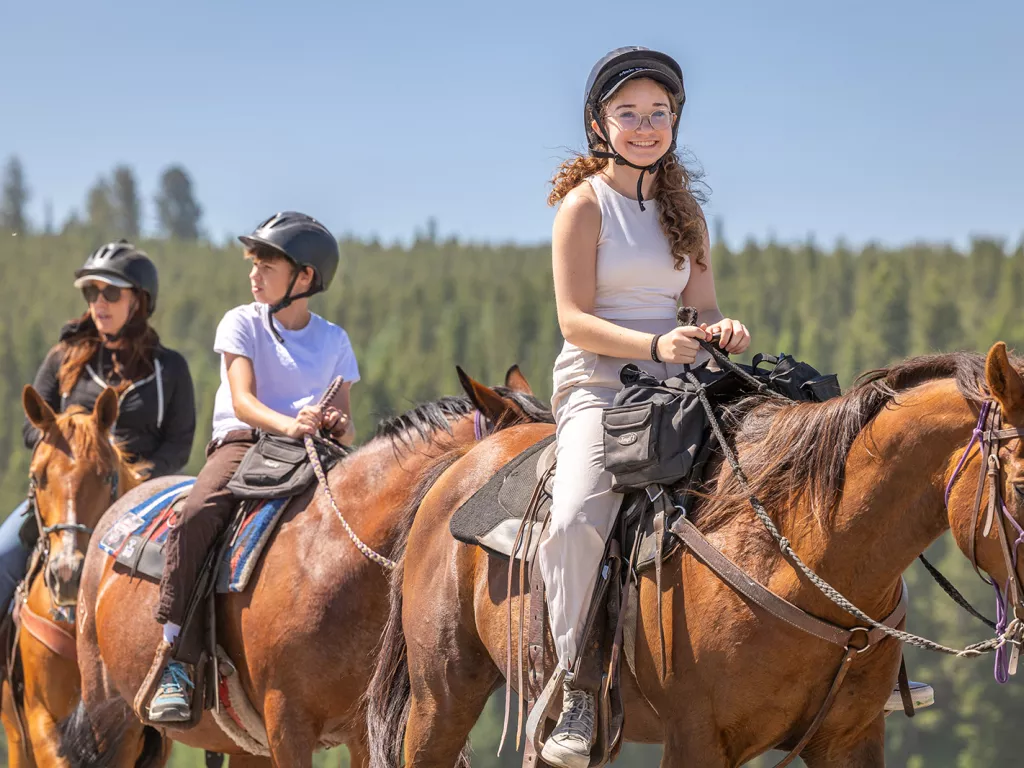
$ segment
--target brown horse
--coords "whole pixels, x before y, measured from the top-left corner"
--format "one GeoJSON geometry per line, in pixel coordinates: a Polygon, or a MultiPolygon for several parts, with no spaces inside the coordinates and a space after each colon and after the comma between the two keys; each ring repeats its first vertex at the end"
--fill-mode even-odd
{"type": "Polygon", "coordinates": [[[106,389],[97,400],[92,412],[77,407],[57,416],[32,386],[25,386],[21,397],[28,419],[43,435],[31,456],[30,487],[42,529],[41,544],[33,556],[28,579],[17,606],[20,623],[16,652],[21,670],[23,694],[16,697],[9,684],[5,686],[2,715],[11,766],[52,766],[66,764],[57,754],[60,741],[57,723],[72,713],[79,698],[80,683],[75,648],[74,610],[88,535],[106,509],[121,494],[138,485],[139,480],[122,453],[110,440],[110,429],[118,416],[118,399],[114,390],[106,389]]]}
{"type": "MultiPolygon", "coordinates": [[[[876,620],[889,614],[900,600],[902,572],[947,528],[965,553],[975,551],[971,519],[975,519],[977,563],[1001,586],[1017,568],[1004,567],[998,528],[1009,531],[1024,511],[1024,443],[1013,429],[995,449],[1001,463],[1000,486],[1008,514],[989,529],[972,516],[979,475],[986,472],[978,451],[965,452],[982,408],[1000,414],[1006,427],[1024,427],[1024,379],[1000,342],[984,357],[963,353],[914,359],[870,375],[848,394],[821,404],[750,400],[738,412],[730,437],[754,495],[762,500],[793,549],[813,570],[876,620]]],[[[654,578],[642,578],[636,635],[636,676],[623,672],[627,740],[665,744],[661,766],[736,767],[775,747],[792,749],[822,706],[844,651],[780,621],[742,598],[686,550],[664,564],[662,596],[668,667],[661,676],[658,601],[654,578]]],[[[406,766],[445,768],[454,765],[490,693],[501,684],[507,645],[506,563],[452,539],[447,525],[452,512],[514,456],[553,431],[550,426],[526,425],[503,431],[474,446],[448,468],[425,497],[412,524],[402,568],[393,573],[392,612],[370,694],[373,766],[398,766],[403,743],[406,766]]],[[[830,601],[783,557],[748,503],[749,494],[727,464],[713,469],[707,492],[692,519],[714,545],[761,583],[810,614],[842,627],[863,625],[830,601]]],[[[854,661],[833,707],[802,755],[807,765],[849,768],[884,765],[884,705],[893,689],[901,659],[901,642],[886,637],[854,661]]],[[[519,617],[519,596],[514,589],[511,616],[519,617]]]]}
{"type": "MultiPolygon", "coordinates": [[[[388,614],[388,574],[356,550],[320,489],[313,488],[291,503],[245,593],[218,596],[218,640],[234,661],[244,692],[264,723],[274,766],[311,766],[313,751],[322,746],[347,744],[353,767],[367,764],[367,740],[360,702],[372,669],[372,656],[388,614]]],[[[82,702],[64,731],[64,746],[78,765],[144,765],[156,753],[163,738],[156,729],[143,727],[129,710],[161,635],[153,616],[158,590],[156,584],[115,574],[109,558],[93,547],[87,558],[81,587],[78,648],[83,680],[82,702]],[[134,758],[140,738],[145,748],[137,764],[134,758]]],[[[450,397],[419,407],[382,425],[374,438],[330,470],[329,484],[340,511],[367,546],[387,554],[417,508],[417,484],[422,470],[452,448],[481,438],[483,422],[499,423],[518,418],[550,418],[548,409],[533,398],[526,381],[514,366],[506,377],[506,387],[487,391],[474,403],[466,397],[450,397]]],[[[243,753],[206,712],[198,725],[188,730],[167,729],[166,735],[187,745],[232,755],[243,753]]],[[[180,479],[169,478],[147,483],[116,504],[97,528],[99,536],[122,511],[180,479]]]]}

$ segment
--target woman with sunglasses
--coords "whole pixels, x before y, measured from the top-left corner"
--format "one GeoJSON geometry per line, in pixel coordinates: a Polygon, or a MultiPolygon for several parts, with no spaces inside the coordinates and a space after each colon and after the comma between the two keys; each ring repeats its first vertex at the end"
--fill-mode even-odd
{"type": "Polygon", "coordinates": [[[586,89],[583,119],[590,153],[565,162],[555,176],[549,203],[561,203],[553,227],[553,271],[558,319],[566,343],[555,363],[552,404],[557,424],[557,456],[550,524],[539,550],[539,563],[546,587],[550,622],[560,668],[567,671],[561,718],[540,755],[552,767],[583,768],[589,764],[594,737],[594,696],[573,681],[582,632],[606,541],[616,520],[622,496],[612,491],[612,478],[604,467],[602,413],[620,389],[619,369],[629,361],[663,381],[698,359],[699,342],[721,333],[720,347],[733,354],[746,350],[751,338],[743,323],[723,317],[716,297],[706,223],[688,174],[675,152],[680,113],[685,99],[681,68],[669,55],[636,46],[614,50],[594,65],[586,89]],[[698,308],[700,326],[676,326],[679,304],[698,308]]]}
{"type": "MultiPolygon", "coordinates": [[[[158,270],[146,254],[124,240],[101,246],[75,274],[75,287],[80,289],[88,307],[84,314],[63,326],[57,345],[50,350],[37,373],[33,386],[57,414],[77,405],[90,411],[106,386],[118,392],[120,411],[111,434],[133,460],[140,463],[139,474],[154,477],[180,472],[190,457],[196,421],[193,385],[187,362],[181,354],[162,346],[149,321],[156,306],[158,294],[158,270]]],[[[6,608],[25,573],[30,549],[37,531],[26,500],[0,526],[0,606],[6,608]]],[[[26,419],[23,431],[25,445],[32,451],[41,435],[26,419]]]]}

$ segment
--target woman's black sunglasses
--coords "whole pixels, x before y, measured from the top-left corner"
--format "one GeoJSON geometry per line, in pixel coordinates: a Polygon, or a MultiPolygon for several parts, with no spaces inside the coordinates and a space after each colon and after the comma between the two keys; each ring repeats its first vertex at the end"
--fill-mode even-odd
{"type": "Polygon", "coordinates": [[[122,293],[122,288],[117,286],[107,284],[101,289],[94,284],[83,285],[82,292],[85,299],[89,304],[95,303],[101,294],[108,303],[116,303],[121,299],[122,293]]]}

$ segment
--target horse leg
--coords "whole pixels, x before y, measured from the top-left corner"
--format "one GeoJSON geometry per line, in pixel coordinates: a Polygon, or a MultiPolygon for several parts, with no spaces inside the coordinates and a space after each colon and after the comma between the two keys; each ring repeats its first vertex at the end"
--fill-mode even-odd
{"type": "Polygon", "coordinates": [[[405,762],[407,768],[449,768],[456,765],[472,729],[482,712],[499,676],[498,672],[481,647],[477,653],[460,646],[456,638],[445,659],[440,659],[428,648],[409,642],[409,663],[411,686],[410,711],[405,734],[405,762]]]}
{"type": "Polygon", "coordinates": [[[273,689],[267,693],[264,699],[264,719],[267,731],[273,768],[312,768],[312,756],[319,738],[319,729],[294,702],[289,702],[288,698],[281,690],[273,689]]]}
{"type": "Polygon", "coordinates": [[[823,735],[812,740],[801,757],[809,768],[881,768],[885,765],[884,746],[884,717],[880,715],[865,729],[858,734],[855,740],[851,740],[823,735]]]}
{"type": "Polygon", "coordinates": [[[36,765],[40,768],[48,768],[68,765],[67,760],[59,756],[60,735],[57,723],[47,708],[40,702],[34,702],[30,704],[26,702],[26,718],[29,738],[32,744],[32,749],[36,765]]]}
{"type": "Polygon", "coordinates": [[[233,754],[228,759],[228,768],[271,768],[273,764],[270,758],[246,754],[233,754]]]}
{"type": "Polygon", "coordinates": [[[15,704],[10,684],[5,681],[0,694],[0,716],[6,736],[8,768],[27,768],[33,764],[27,753],[27,745],[22,742],[21,732],[16,721],[15,704]]]}
{"type": "Polygon", "coordinates": [[[659,768],[687,768],[688,766],[699,765],[703,768],[734,768],[735,764],[731,761],[719,739],[708,722],[704,728],[698,727],[700,723],[694,723],[682,730],[682,723],[676,729],[665,734],[662,758],[659,768]]]}

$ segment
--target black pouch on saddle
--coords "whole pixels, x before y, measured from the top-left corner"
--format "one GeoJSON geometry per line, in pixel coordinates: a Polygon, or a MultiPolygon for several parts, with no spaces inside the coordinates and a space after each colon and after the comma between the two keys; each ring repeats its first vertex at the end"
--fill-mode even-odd
{"type": "Polygon", "coordinates": [[[625,387],[616,396],[612,406],[603,412],[605,468],[613,475],[614,491],[624,491],[642,488],[654,483],[670,486],[688,475],[693,467],[695,457],[706,440],[709,428],[706,414],[697,396],[697,390],[691,383],[677,379],[661,382],[630,363],[623,367],[620,375],[625,387]]]}
{"type": "Polygon", "coordinates": [[[757,353],[752,360],[752,371],[756,376],[767,379],[770,387],[793,400],[823,402],[842,393],[836,374],[823,375],[807,363],[797,361],[789,355],[785,354],[778,356],[757,353]],[[761,370],[760,367],[764,362],[773,366],[770,371],[761,370]]]}
{"type": "MultiPolygon", "coordinates": [[[[276,434],[262,433],[256,443],[248,450],[227,486],[228,490],[238,499],[274,499],[294,496],[302,492],[315,481],[315,473],[307,455],[303,441],[276,434]]],[[[317,452],[325,472],[338,461],[344,450],[340,448],[329,448],[317,440],[317,452]]]]}

